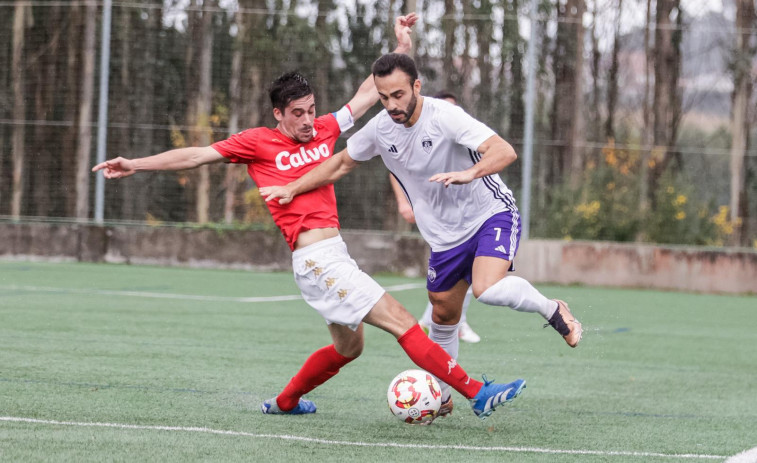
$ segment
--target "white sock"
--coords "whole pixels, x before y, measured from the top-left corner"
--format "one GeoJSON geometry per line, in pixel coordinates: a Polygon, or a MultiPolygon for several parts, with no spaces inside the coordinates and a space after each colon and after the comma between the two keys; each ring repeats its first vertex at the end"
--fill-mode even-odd
{"type": "MultiPolygon", "coordinates": [[[[459,342],[458,331],[459,325],[441,325],[431,322],[429,326],[429,338],[441,346],[452,358],[456,360],[459,352],[459,342]]],[[[451,395],[451,387],[439,379],[442,395],[442,402],[447,401],[451,395]]]]}
{"type": "Polygon", "coordinates": [[[428,302],[427,306],[420,320],[420,324],[421,324],[427,327],[430,327],[432,322],[432,313],[433,307],[431,303],[432,302],[428,302]]]}
{"type": "Polygon", "coordinates": [[[557,309],[557,303],[545,297],[525,279],[513,275],[505,277],[490,287],[478,297],[478,301],[482,302],[489,305],[502,306],[507,306],[517,311],[526,312],[535,312],[539,313],[548,321],[557,309]]]}
{"type": "Polygon", "coordinates": [[[465,323],[467,320],[467,311],[470,304],[470,301],[473,293],[472,292],[472,287],[468,289],[464,298],[462,309],[462,313],[460,321],[460,323],[465,323]]]}

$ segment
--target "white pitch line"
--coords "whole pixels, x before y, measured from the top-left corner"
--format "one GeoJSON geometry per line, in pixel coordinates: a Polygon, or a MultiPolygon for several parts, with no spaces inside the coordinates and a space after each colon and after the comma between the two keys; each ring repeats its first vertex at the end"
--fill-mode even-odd
{"type": "Polygon", "coordinates": [[[456,450],[498,452],[556,454],[611,456],[625,456],[645,458],[654,457],[664,457],[680,459],[712,459],[723,460],[726,456],[701,454],[671,454],[652,452],[613,451],[547,449],[543,448],[498,446],[492,447],[457,445],[403,444],[392,442],[376,442],[342,441],[315,438],[283,434],[263,434],[226,430],[220,430],[202,427],[156,426],[110,423],[59,421],[7,416],[0,417],[0,421],[22,423],[83,427],[97,427],[136,430],[193,432],[211,434],[258,438],[286,440],[338,446],[367,447],[386,447],[431,450],[456,450]]]}
{"type": "MultiPolygon", "coordinates": [[[[131,291],[87,289],[44,287],[34,286],[5,285],[0,287],[0,290],[22,291],[33,292],[49,292],[69,294],[102,295],[149,298],[186,300],[220,302],[234,302],[247,303],[268,302],[289,301],[302,299],[301,295],[291,295],[256,297],[235,297],[194,295],[184,294],[131,291]]],[[[410,283],[384,287],[387,291],[394,292],[423,288],[426,285],[415,283],[410,283]]]]}
{"type": "Polygon", "coordinates": [[[750,449],[742,452],[727,459],[724,463],[753,463],[757,462],[757,447],[750,449]]]}

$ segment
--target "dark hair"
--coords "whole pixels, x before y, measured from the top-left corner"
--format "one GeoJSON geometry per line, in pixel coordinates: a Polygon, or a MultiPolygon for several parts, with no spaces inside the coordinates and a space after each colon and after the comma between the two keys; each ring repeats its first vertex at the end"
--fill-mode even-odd
{"type": "Polygon", "coordinates": [[[308,81],[303,75],[296,71],[292,71],[284,74],[277,78],[271,85],[268,90],[273,108],[277,108],[283,113],[285,108],[291,101],[299,99],[309,95],[313,94],[313,90],[308,81]]]}
{"type": "Polygon", "coordinates": [[[373,63],[372,68],[372,74],[376,77],[384,77],[390,75],[397,69],[398,69],[408,75],[411,86],[418,78],[418,72],[415,63],[412,58],[404,54],[394,53],[390,53],[382,56],[373,63]]]}
{"type": "Polygon", "coordinates": [[[452,93],[448,91],[444,90],[443,90],[433,95],[433,98],[442,99],[451,99],[455,101],[457,101],[457,97],[452,93]]]}

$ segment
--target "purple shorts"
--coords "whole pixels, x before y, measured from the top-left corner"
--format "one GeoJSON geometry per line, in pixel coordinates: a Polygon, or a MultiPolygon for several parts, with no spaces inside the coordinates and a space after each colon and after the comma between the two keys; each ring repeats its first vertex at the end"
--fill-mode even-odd
{"type": "Polygon", "coordinates": [[[517,211],[512,212],[508,211],[496,214],[487,220],[469,240],[449,250],[438,252],[432,251],[430,255],[427,280],[427,289],[431,292],[442,292],[450,289],[461,280],[465,280],[470,284],[472,280],[472,267],[475,257],[482,256],[498,257],[511,262],[510,271],[514,271],[513,261],[518,248],[521,231],[520,217],[517,211]]]}

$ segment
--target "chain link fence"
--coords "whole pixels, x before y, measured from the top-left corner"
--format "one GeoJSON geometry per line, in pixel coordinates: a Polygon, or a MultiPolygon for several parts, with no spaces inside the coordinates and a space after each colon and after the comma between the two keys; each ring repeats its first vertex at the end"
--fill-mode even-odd
{"type": "MultiPolygon", "coordinates": [[[[530,2],[508,0],[453,3],[437,0],[414,2],[203,0],[112,1],[105,128],[107,157],[142,157],[178,147],[209,144],[247,127],[275,125],[265,87],[282,72],[299,69],[315,83],[318,113],[334,111],[350,99],[378,56],[393,49],[392,18],[411,9],[419,12],[414,54],[422,74],[423,95],[450,90],[467,111],[496,130],[522,154],[526,85],[529,69],[525,55],[532,26],[536,52],[531,74],[535,81],[533,159],[530,197],[532,237],[742,246],[757,247],[757,155],[748,143],[754,134],[754,10],[746,23],[735,4],[710,5],[672,1],[676,15],[667,15],[651,1],[650,23],[631,12],[646,8],[646,2],[609,0],[540,0],[534,21],[529,21],[530,2]],[[746,98],[745,121],[734,123],[738,98],[746,98]],[[674,64],[661,70],[666,58],[674,64]]],[[[104,7],[103,1],[0,1],[0,216],[10,221],[36,218],[90,220],[95,214],[96,176],[89,172],[96,159],[104,7]]],[[[104,184],[105,222],[208,223],[239,227],[273,227],[267,210],[243,166],[215,165],[192,171],[147,173],[104,184]]],[[[384,165],[375,159],[338,182],[336,190],[343,228],[395,231],[413,230],[400,218],[384,165]]],[[[500,174],[519,200],[524,196],[521,159],[500,174]]],[[[379,104],[357,126],[381,109],[379,104]]]]}

